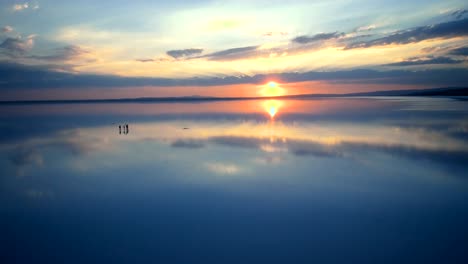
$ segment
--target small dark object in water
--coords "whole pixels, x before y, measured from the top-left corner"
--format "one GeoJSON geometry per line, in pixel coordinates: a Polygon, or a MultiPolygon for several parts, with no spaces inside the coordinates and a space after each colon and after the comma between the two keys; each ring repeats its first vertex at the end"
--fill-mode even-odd
{"type": "Polygon", "coordinates": [[[185,127],[184,126],[183,130],[186,130],[191,128],[185,127]]]}

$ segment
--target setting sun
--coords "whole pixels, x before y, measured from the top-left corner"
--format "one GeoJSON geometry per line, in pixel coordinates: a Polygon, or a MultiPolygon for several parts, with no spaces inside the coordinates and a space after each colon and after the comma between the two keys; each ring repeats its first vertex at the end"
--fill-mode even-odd
{"type": "Polygon", "coordinates": [[[276,96],[281,96],[286,94],[286,93],[285,89],[279,86],[278,83],[274,82],[275,81],[271,81],[266,84],[267,85],[262,85],[262,88],[259,93],[263,96],[269,97],[276,96]]]}

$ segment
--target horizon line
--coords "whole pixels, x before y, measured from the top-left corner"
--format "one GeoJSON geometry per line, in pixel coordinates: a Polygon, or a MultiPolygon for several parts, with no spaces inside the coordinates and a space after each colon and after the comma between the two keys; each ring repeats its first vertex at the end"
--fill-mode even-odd
{"type": "Polygon", "coordinates": [[[218,101],[254,100],[270,100],[281,99],[285,100],[298,99],[305,99],[323,97],[347,97],[370,96],[468,96],[468,87],[445,87],[443,88],[411,89],[403,90],[391,90],[349,93],[336,93],[328,94],[324,93],[306,94],[299,94],[275,96],[259,96],[237,97],[226,97],[204,96],[197,95],[183,96],[155,97],[114,98],[79,99],[52,99],[30,100],[12,100],[0,101],[0,104],[37,104],[84,103],[152,103],[191,102],[218,101]]]}

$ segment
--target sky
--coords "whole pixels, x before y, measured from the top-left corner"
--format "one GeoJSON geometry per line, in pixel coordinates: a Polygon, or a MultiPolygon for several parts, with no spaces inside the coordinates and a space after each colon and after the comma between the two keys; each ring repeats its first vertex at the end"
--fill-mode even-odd
{"type": "Polygon", "coordinates": [[[276,81],[283,94],[316,93],[343,93],[364,91],[465,86],[468,80],[468,3],[459,0],[427,1],[406,1],[400,0],[370,1],[366,0],[304,1],[183,1],[179,0],[167,1],[52,1],[48,0],[28,1],[0,0],[0,100],[41,99],[63,99],[180,96],[202,95],[211,96],[263,96],[267,82],[276,81]]]}

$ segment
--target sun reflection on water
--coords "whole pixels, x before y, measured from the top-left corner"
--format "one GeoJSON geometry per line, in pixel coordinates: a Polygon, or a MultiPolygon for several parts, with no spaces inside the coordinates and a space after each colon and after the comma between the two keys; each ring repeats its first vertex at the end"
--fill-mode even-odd
{"type": "Polygon", "coordinates": [[[282,101],[278,100],[267,100],[262,103],[263,107],[268,114],[269,114],[271,119],[273,119],[276,115],[281,107],[284,105],[282,101]]]}

